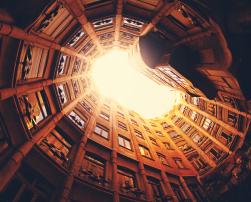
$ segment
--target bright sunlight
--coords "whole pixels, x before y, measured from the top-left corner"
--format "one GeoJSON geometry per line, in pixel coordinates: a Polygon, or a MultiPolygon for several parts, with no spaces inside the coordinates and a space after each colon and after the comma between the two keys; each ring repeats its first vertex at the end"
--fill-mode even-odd
{"type": "Polygon", "coordinates": [[[175,104],[179,101],[180,97],[180,93],[166,86],[162,86],[158,84],[152,80],[135,69],[131,63],[127,52],[119,49],[112,49],[112,50],[103,55],[95,60],[92,67],[92,78],[94,81],[94,83],[100,92],[103,96],[111,98],[119,103],[124,106],[138,113],[145,118],[154,118],[159,117],[165,113],[171,110],[175,104]]]}

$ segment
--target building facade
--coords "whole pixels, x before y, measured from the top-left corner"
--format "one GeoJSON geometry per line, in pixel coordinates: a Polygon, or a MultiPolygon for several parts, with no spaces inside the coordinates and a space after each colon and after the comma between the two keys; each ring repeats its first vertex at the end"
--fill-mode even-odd
{"type": "MultiPolygon", "coordinates": [[[[222,22],[216,11],[217,6],[206,1],[167,1],[109,0],[103,1],[61,0],[57,1],[43,0],[21,2],[13,0],[0,2],[0,202],[35,202],[54,201],[87,202],[112,201],[116,202],[149,201],[225,201],[224,194],[241,185],[248,178],[251,168],[250,143],[250,95],[247,89],[248,81],[242,73],[247,64],[244,56],[241,63],[235,53],[241,47],[232,43],[233,36],[239,36],[238,40],[244,40],[241,36],[250,32],[242,26],[249,27],[248,9],[241,15],[241,10],[250,5],[245,1],[228,4],[229,14],[235,6],[239,21],[235,19],[229,29],[229,33],[225,34],[224,26],[229,22],[222,22]],[[196,66],[196,71],[203,75],[213,88],[213,98],[207,98],[206,83],[200,85],[192,81],[189,76],[166,64],[161,64],[155,69],[148,69],[136,58],[137,69],[161,85],[166,85],[182,92],[181,102],[169,112],[158,118],[148,119],[110,99],[100,96],[90,78],[90,70],[93,60],[114,46],[133,51],[132,55],[139,51],[137,46],[138,38],[151,30],[155,30],[163,35],[164,39],[172,44],[172,49],[184,44],[199,51],[201,57],[200,64],[196,66]],[[209,14],[209,9],[215,9],[215,13],[209,14]]],[[[229,21],[234,16],[229,15],[229,21]]]]}

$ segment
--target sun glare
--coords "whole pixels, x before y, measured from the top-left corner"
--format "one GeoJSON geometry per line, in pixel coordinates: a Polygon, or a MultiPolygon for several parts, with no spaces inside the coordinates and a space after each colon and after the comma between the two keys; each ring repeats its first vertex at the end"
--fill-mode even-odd
{"type": "Polygon", "coordinates": [[[95,60],[92,67],[92,78],[96,87],[103,96],[111,98],[119,103],[124,106],[138,113],[146,118],[154,118],[159,117],[165,113],[171,110],[175,104],[179,101],[180,97],[180,93],[166,86],[158,84],[152,80],[135,69],[130,61],[129,56],[127,52],[119,49],[112,49],[112,50],[103,55],[95,60]]]}

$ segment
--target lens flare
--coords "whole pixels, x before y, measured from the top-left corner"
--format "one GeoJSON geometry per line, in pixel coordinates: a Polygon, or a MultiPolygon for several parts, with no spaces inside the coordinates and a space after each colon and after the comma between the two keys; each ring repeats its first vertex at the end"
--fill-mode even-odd
{"type": "Polygon", "coordinates": [[[175,104],[179,103],[180,97],[180,92],[166,86],[158,84],[152,80],[135,69],[131,63],[127,52],[119,49],[112,49],[112,50],[103,55],[96,59],[93,63],[91,74],[95,85],[99,91],[103,96],[111,98],[119,103],[132,110],[138,113],[145,118],[154,118],[159,117],[173,108],[175,104]]]}

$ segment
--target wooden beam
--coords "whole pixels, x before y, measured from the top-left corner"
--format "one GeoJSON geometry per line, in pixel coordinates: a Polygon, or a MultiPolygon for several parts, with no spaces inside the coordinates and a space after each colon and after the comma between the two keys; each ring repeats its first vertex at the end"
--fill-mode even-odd
{"type": "Polygon", "coordinates": [[[37,35],[28,33],[25,31],[15,26],[0,22],[0,35],[3,35],[11,37],[17,39],[26,41],[32,43],[40,45],[44,47],[59,51],[65,54],[72,56],[78,57],[78,58],[87,60],[87,58],[82,54],[80,54],[71,49],[64,47],[63,47],[59,44],[54,42],[47,39],[45,39],[37,35]]]}
{"type": "Polygon", "coordinates": [[[215,166],[216,168],[216,163],[208,157],[205,153],[205,152],[202,151],[200,147],[193,142],[181,129],[174,124],[171,120],[167,119],[168,124],[169,124],[176,130],[178,134],[182,136],[185,141],[189,143],[198,153],[210,166],[214,168],[215,166]]]}
{"type": "Polygon", "coordinates": [[[53,115],[51,119],[46,125],[33,135],[31,139],[30,139],[18,148],[17,147],[14,153],[8,160],[5,165],[1,168],[0,173],[0,180],[1,178],[0,185],[0,192],[2,192],[7,185],[20,167],[23,160],[28,154],[32,149],[37,142],[42,138],[46,136],[55,128],[57,123],[61,120],[63,116],[72,110],[84,97],[82,94],[81,96],[77,98],[68,105],[60,112],[57,112],[59,113],[53,115]]]}
{"type": "Polygon", "coordinates": [[[203,116],[208,118],[214,122],[218,124],[229,131],[230,131],[235,134],[236,134],[241,137],[243,138],[244,137],[244,133],[240,131],[226,123],[216,117],[211,115],[204,111],[199,109],[199,108],[196,107],[191,104],[190,105],[185,102],[182,104],[194,111],[202,115],[203,116]]]}
{"type": "Polygon", "coordinates": [[[8,88],[0,89],[0,100],[4,100],[9,98],[10,97],[15,95],[17,96],[21,95],[25,93],[30,93],[41,90],[44,88],[53,84],[64,82],[65,82],[72,79],[77,79],[85,76],[82,73],[81,75],[69,76],[59,77],[53,80],[49,79],[36,81],[31,83],[25,83],[12,88],[8,88]]]}
{"type": "Polygon", "coordinates": [[[217,145],[225,152],[229,154],[233,153],[232,152],[231,150],[230,152],[230,149],[214,137],[205,130],[193,122],[185,116],[178,111],[178,116],[182,117],[182,118],[196,129],[202,134],[207,137],[211,140],[217,145]]]}
{"type": "Polygon", "coordinates": [[[97,47],[100,52],[104,51],[100,43],[96,32],[92,24],[92,23],[89,22],[85,14],[85,9],[83,5],[80,0],[60,0],[63,4],[68,10],[71,14],[73,16],[78,20],[81,25],[83,30],[90,38],[97,47]]]}
{"type": "Polygon", "coordinates": [[[165,2],[163,6],[153,18],[149,23],[144,25],[141,31],[141,35],[144,35],[153,29],[160,20],[165,16],[169,15],[174,9],[178,8],[178,7],[180,4],[178,0],[173,1],[175,2],[169,3],[165,2]]]}
{"type": "Polygon", "coordinates": [[[118,44],[120,31],[121,26],[122,22],[122,16],[123,4],[123,0],[118,0],[117,3],[116,13],[115,22],[115,32],[114,34],[115,44],[118,44]]]}

